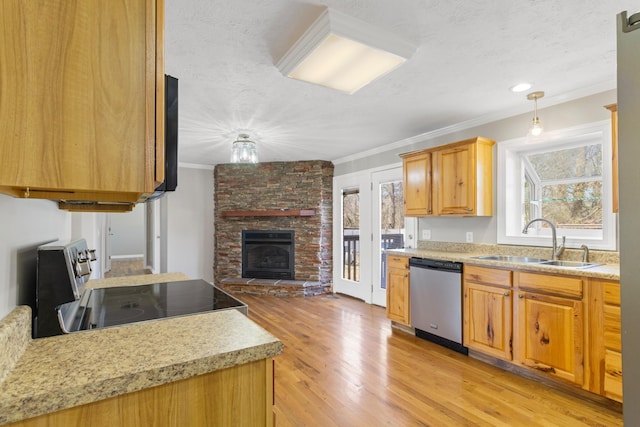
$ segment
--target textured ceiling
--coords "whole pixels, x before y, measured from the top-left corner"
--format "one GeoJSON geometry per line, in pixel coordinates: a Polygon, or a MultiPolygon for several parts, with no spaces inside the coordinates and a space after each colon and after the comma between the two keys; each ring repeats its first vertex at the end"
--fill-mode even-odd
{"type": "Polygon", "coordinates": [[[354,0],[350,1],[282,0],[166,0],[165,37],[166,73],[180,79],[179,162],[209,165],[228,162],[232,142],[240,132],[247,132],[258,145],[260,161],[338,159],[441,128],[484,117],[505,117],[531,110],[533,106],[524,93],[514,94],[507,89],[522,80],[534,83],[532,90],[544,90],[547,96],[538,102],[540,108],[579,94],[583,96],[615,87],[616,63],[616,14],[622,11],[637,12],[637,0],[354,0]],[[396,34],[419,46],[412,58],[396,70],[351,95],[283,77],[274,65],[292,43],[320,13],[325,5],[396,34]]]}

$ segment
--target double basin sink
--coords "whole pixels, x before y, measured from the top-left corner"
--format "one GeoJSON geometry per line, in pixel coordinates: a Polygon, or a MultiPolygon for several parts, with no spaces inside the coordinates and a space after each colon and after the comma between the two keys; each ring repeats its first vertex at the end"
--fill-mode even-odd
{"type": "Polygon", "coordinates": [[[550,266],[555,266],[567,268],[583,269],[601,265],[604,265],[601,263],[597,263],[574,261],[551,260],[532,257],[515,256],[493,255],[486,256],[477,256],[472,258],[476,259],[494,261],[498,261],[518,263],[529,264],[538,264],[550,266]]]}

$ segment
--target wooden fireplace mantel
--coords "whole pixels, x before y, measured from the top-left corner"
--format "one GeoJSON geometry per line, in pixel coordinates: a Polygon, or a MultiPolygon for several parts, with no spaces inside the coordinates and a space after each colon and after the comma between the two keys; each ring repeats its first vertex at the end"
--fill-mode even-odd
{"type": "Polygon", "coordinates": [[[311,216],[315,215],[315,210],[311,209],[280,209],[276,210],[252,210],[230,211],[226,211],[221,213],[222,217],[273,217],[296,216],[311,216]]]}

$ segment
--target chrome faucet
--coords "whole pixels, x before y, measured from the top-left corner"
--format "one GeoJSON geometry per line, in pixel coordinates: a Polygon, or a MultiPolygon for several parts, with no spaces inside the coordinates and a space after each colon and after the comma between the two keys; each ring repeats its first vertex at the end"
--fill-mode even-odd
{"type": "Polygon", "coordinates": [[[589,250],[588,246],[583,244],[580,249],[584,250],[583,251],[582,262],[586,262],[585,263],[589,261],[589,250]]]}
{"type": "Polygon", "coordinates": [[[527,234],[528,229],[531,224],[535,222],[539,221],[547,223],[551,227],[552,233],[552,260],[557,260],[559,256],[563,253],[566,236],[562,236],[562,242],[560,246],[557,245],[557,241],[556,228],[554,224],[550,221],[544,218],[537,218],[530,221],[522,230],[523,234],[527,234]]]}

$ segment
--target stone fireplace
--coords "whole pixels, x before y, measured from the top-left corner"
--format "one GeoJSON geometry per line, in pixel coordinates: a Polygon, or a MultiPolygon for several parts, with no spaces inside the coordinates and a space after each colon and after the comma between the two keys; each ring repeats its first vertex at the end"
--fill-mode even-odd
{"type": "Polygon", "coordinates": [[[333,163],[324,161],[303,161],[299,162],[275,162],[252,164],[219,164],[214,169],[215,241],[214,275],[216,285],[232,292],[245,292],[271,294],[282,296],[305,296],[331,291],[332,265],[332,193],[333,163]],[[249,277],[257,274],[243,274],[243,233],[253,233],[254,238],[261,233],[291,232],[293,239],[293,279],[276,277],[249,277]]]}

